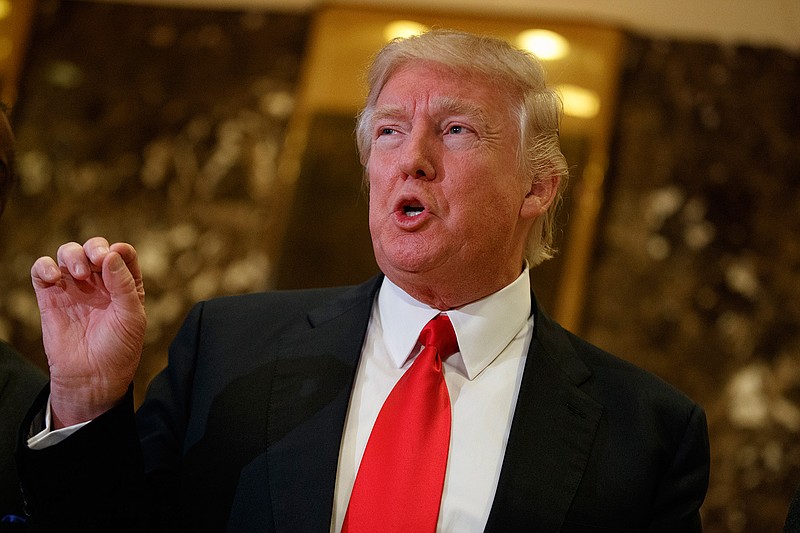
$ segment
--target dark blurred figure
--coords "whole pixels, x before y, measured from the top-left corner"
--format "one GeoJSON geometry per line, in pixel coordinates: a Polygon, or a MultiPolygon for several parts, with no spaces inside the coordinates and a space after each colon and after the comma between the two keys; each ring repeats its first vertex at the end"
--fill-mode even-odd
{"type": "Polygon", "coordinates": [[[800,533],[800,488],[799,486],[790,505],[784,528],[784,533],[800,533]]]}
{"type": "MultiPolygon", "coordinates": [[[[14,456],[17,430],[30,403],[48,380],[46,376],[5,342],[0,341],[0,532],[24,531],[25,527],[25,516],[14,456]]],[[[9,121],[7,107],[0,102],[0,216],[4,209],[7,198],[14,181],[13,163],[14,153],[14,140],[9,121]]]]}

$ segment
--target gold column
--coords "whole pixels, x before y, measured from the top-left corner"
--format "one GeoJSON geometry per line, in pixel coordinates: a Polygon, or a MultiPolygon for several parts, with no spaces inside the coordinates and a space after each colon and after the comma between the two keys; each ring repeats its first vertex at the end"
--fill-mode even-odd
{"type": "Polygon", "coordinates": [[[35,0],[0,0],[0,100],[9,105],[13,105],[18,94],[20,78],[32,26],[36,5],[35,0]]]}

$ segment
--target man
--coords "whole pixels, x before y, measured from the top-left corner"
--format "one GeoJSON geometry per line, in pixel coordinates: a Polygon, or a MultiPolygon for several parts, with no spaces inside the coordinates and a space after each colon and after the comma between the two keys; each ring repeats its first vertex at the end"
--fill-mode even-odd
{"type": "MultiPolygon", "coordinates": [[[[21,530],[25,522],[23,507],[14,455],[16,431],[29,405],[47,381],[43,373],[5,342],[0,341],[0,532],[21,530]]],[[[4,210],[8,195],[14,181],[14,139],[8,118],[8,111],[4,104],[0,103],[0,216],[4,210]]]]}
{"type": "Polygon", "coordinates": [[[145,331],[144,288],[134,248],[99,238],[60,247],[56,259],[40,258],[31,268],[51,370],[50,394],[38,399],[22,437],[24,483],[34,522],[43,527],[87,530],[260,531],[701,531],[699,512],[708,482],[708,443],[703,410],[663,382],[564,331],[537,306],[528,282],[528,268],[551,256],[553,216],[568,172],[558,144],[559,104],[536,61],[499,40],[443,30],[387,44],[371,66],[369,99],[356,127],[358,144],[369,187],[369,221],[375,255],[383,274],[356,287],[259,294],[214,300],[196,305],[173,343],[167,369],[154,380],[134,425],[130,389],[145,331]]]}

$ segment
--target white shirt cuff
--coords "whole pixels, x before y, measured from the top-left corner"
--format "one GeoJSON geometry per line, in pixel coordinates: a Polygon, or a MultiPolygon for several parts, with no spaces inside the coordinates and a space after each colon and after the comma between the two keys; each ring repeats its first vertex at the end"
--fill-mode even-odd
{"type": "Polygon", "coordinates": [[[48,448],[61,442],[91,421],[88,421],[56,430],[52,430],[50,398],[48,397],[45,413],[45,428],[38,433],[28,438],[27,444],[30,449],[37,450],[48,448]]]}

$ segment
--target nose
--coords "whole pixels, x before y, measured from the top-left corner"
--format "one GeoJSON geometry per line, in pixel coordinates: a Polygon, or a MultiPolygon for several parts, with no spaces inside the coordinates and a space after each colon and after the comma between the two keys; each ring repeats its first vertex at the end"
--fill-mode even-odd
{"type": "Polygon", "coordinates": [[[435,179],[436,175],[435,152],[434,140],[433,136],[415,129],[409,133],[406,141],[405,141],[400,159],[400,169],[403,174],[411,178],[431,180],[435,179]]]}

